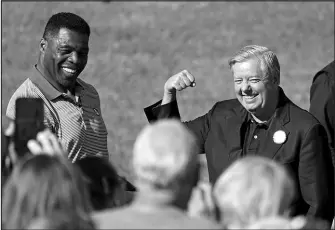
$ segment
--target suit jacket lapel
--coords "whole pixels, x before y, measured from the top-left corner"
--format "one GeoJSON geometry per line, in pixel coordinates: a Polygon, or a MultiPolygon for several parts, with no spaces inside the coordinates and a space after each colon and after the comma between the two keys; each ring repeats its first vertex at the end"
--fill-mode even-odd
{"type": "Polygon", "coordinates": [[[232,161],[238,158],[242,155],[242,151],[243,147],[245,130],[246,130],[246,126],[247,112],[243,107],[241,104],[233,109],[233,114],[226,119],[224,131],[225,129],[227,133],[225,136],[226,142],[227,140],[227,145],[225,146],[230,146],[230,151],[228,151],[229,157],[232,161]]]}
{"type": "Polygon", "coordinates": [[[270,158],[274,158],[277,153],[282,146],[284,145],[288,138],[290,132],[285,128],[285,124],[287,124],[290,120],[290,109],[289,105],[290,101],[286,96],[282,90],[280,90],[280,97],[277,109],[276,110],[273,118],[269,125],[269,127],[267,131],[267,134],[263,143],[265,143],[261,149],[259,151],[259,155],[263,155],[268,157],[270,158]],[[275,140],[274,139],[275,132],[278,135],[280,131],[282,134],[286,133],[282,137],[275,140]],[[282,130],[284,133],[281,132],[282,130]]]}

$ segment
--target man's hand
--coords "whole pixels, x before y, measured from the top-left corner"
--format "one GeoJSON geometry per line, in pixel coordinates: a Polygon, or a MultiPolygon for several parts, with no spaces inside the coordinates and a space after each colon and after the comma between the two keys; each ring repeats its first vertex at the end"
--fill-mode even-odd
{"type": "Polygon", "coordinates": [[[202,182],[198,184],[198,186],[193,189],[192,194],[190,200],[188,204],[188,215],[194,217],[199,217],[208,218],[214,220],[216,219],[215,212],[215,208],[214,201],[212,197],[212,186],[208,183],[202,182]]]}
{"type": "Polygon", "coordinates": [[[40,154],[55,155],[63,157],[66,157],[67,155],[64,148],[61,144],[56,136],[48,129],[45,130],[37,134],[36,140],[29,140],[27,144],[28,149],[29,149],[32,154],[36,155],[40,154]]]}
{"type": "Polygon", "coordinates": [[[165,104],[169,103],[176,99],[176,91],[181,91],[189,87],[195,87],[195,85],[196,85],[194,76],[188,71],[184,70],[174,75],[167,80],[164,86],[164,94],[162,102],[162,105],[165,104]]]}
{"type": "MultiPolygon", "coordinates": [[[[67,156],[65,149],[59,141],[57,137],[48,129],[45,129],[37,134],[36,139],[37,140],[29,140],[27,144],[27,146],[29,150],[33,155],[44,154],[52,155],[67,156]]],[[[14,147],[14,142],[10,142],[9,144],[8,142],[8,152],[9,152],[8,156],[13,164],[18,160],[14,147]]],[[[15,130],[15,125],[14,121],[10,121],[8,128],[5,130],[4,134],[9,137],[13,137],[15,130]]]]}

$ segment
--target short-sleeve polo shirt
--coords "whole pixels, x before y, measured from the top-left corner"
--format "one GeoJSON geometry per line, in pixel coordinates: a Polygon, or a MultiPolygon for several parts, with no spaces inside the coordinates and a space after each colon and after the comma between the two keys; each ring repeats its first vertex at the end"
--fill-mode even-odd
{"type": "Polygon", "coordinates": [[[101,112],[100,101],[99,94],[93,86],[78,78],[75,87],[75,101],[64,93],[60,92],[49,83],[38,71],[35,66],[34,70],[28,74],[27,78],[13,94],[8,104],[6,114],[11,119],[15,120],[15,102],[18,97],[41,98],[44,102],[45,117],[44,122],[47,128],[51,129],[57,136],[66,148],[68,154],[68,158],[73,162],[84,157],[91,156],[102,157],[108,159],[109,157],[107,146],[107,130],[101,112]]]}

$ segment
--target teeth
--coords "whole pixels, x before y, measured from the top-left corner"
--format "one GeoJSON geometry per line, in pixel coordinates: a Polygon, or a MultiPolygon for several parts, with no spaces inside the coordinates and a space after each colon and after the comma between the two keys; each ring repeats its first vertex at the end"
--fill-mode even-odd
{"type": "Polygon", "coordinates": [[[69,73],[73,74],[77,71],[67,68],[62,68],[63,70],[69,73]]]}
{"type": "Polygon", "coordinates": [[[250,99],[254,98],[256,96],[244,96],[245,98],[250,99]]]}

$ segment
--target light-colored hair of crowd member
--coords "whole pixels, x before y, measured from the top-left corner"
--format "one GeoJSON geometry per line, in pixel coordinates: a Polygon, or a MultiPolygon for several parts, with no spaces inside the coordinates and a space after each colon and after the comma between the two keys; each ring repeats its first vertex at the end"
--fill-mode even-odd
{"type": "Polygon", "coordinates": [[[276,54],[267,48],[262,46],[254,45],[249,45],[251,46],[246,46],[244,47],[235,54],[235,56],[230,59],[229,59],[228,63],[230,67],[230,68],[236,63],[240,63],[253,58],[258,58],[260,62],[260,67],[263,74],[264,72],[264,78],[277,83],[279,86],[280,82],[280,65],[277,57],[276,54]]]}
{"type": "Polygon", "coordinates": [[[214,186],[214,200],[220,211],[220,220],[222,224],[228,228],[242,228],[250,224],[263,218],[280,215],[285,216],[289,213],[289,207],[295,195],[295,185],[293,180],[289,175],[284,167],[275,162],[270,159],[256,156],[247,156],[235,162],[221,174],[214,186]]]}
{"type": "Polygon", "coordinates": [[[73,212],[81,216],[87,215],[91,210],[91,206],[87,189],[80,170],[73,165],[67,159],[43,154],[41,155],[30,156],[20,162],[15,166],[13,171],[3,190],[2,223],[4,228],[19,229],[25,228],[32,220],[41,216],[48,215],[55,210],[65,210],[68,212],[73,212]]]}
{"type": "Polygon", "coordinates": [[[135,142],[133,152],[133,166],[136,179],[136,186],[140,192],[145,190],[168,191],[176,196],[181,193],[181,189],[185,190],[182,193],[187,196],[190,194],[198,179],[198,175],[199,165],[197,156],[195,152],[195,137],[180,121],[172,119],[165,119],[146,126],[139,134],[135,142]]]}

